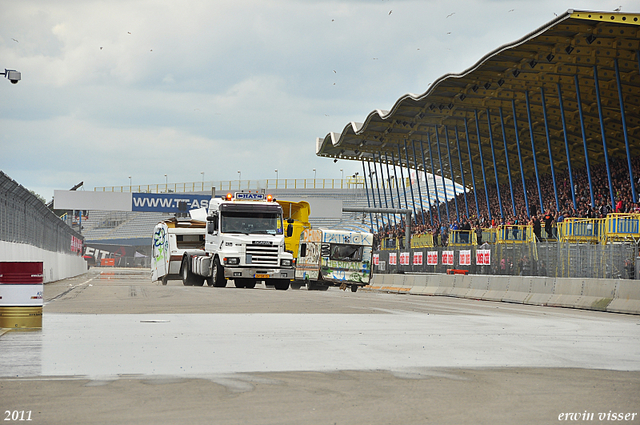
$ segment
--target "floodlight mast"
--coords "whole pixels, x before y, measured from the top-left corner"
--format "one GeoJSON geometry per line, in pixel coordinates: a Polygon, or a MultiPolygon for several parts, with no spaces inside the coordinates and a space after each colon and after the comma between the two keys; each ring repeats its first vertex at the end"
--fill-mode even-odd
{"type": "Polygon", "coordinates": [[[4,73],[0,73],[0,75],[4,75],[7,79],[9,79],[12,84],[17,84],[21,79],[21,74],[19,71],[6,69],[4,73]]]}

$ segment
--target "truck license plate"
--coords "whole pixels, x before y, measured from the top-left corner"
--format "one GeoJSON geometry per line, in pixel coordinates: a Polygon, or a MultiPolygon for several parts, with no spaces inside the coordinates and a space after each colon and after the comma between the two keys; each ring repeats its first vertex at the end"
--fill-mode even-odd
{"type": "Polygon", "coordinates": [[[267,278],[271,277],[267,274],[255,274],[255,278],[259,279],[262,278],[267,278]]]}

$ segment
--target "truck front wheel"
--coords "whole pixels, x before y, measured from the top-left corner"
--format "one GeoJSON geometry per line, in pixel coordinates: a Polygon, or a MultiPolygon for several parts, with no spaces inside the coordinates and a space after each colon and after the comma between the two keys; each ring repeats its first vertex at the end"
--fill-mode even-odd
{"type": "Polygon", "coordinates": [[[274,281],[274,285],[276,290],[285,290],[289,289],[289,287],[290,281],[286,279],[277,279],[275,280],[274,281]]]}
{"type": "Polygon", "coordinates": [[[193,274],[190,269],[190,266],[188,257],[184,257],[182,261],[181,274],[182,279],[184,287],[185,286],[193,286],[194,284],[194,278],[193,274]]]}
{"type": "Polygon", "coordinates": [[[219,287],[226,287],[226,280],[224,276],[224,270],[220,262],[218,257],[216,257],[213,264],[212,273],[209,283],[210,286],[219,287]]]}

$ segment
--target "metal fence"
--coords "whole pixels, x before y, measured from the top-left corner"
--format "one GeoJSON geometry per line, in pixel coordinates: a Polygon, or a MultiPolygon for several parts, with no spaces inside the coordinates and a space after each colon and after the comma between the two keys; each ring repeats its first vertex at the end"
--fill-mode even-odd
{"type": "Polygon", "coordinates": [[[378,266],[374,265],[374,273],[388,274],[401,273],[446,273],[448,269],[465,270],[472,274],[509,275],[587,278],[637,278],[637,268],[639,249],[638,245],[631,243],[605,244],[542,242],[540,243],[505,243],[481,246],[473,245],[449,247],[433,247],[374,251],[378,256],[378,266]],[[490,265],[477,265],[475,252],[479,249],[490,249],[490,265]],[[470,252],[471,264],[466,266],[460,264],[460,252],[470,252]],[[443,252],[453,253],[453,264],[444,264],[443,252]],[[429,252],[432,258],[436,258],[433,253],[437,253],[437,265],[426,265],[429,252]]]}
{"type": "Polygon", "coordinates": [[[29,244],[48,251],[81,254],[83,237],[72,229],[53,213],[43,202],[0,170],[0,240],[8,242],[29,244]]]}

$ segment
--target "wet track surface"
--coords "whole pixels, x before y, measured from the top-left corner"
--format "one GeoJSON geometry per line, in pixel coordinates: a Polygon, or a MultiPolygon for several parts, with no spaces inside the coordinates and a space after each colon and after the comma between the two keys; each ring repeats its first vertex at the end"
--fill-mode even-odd
{"type": "Polygon", "coordinates": [[[39,410],[32,423],[174,423],[185,418],[194,423],[461,423],[476,417],[475,423],[548,423],[557,421],[560,412],[595,409],[640,410],[640,317],[634,316],[448,298],[331,290],[324,292],[300,290],[279,291],[259,285],[253,289],[186,287],[176,280],[165,286],[150,281],[148,271],[92,269],[87,275],[46,285],[43,330],[4,332],[0,337],[0,409],[39,410]],[[73,403],[67,411],[54,406],[79,398],[86,404],[73,403]],[[138,400],[120,413],[108,407],[138,400]]]}

